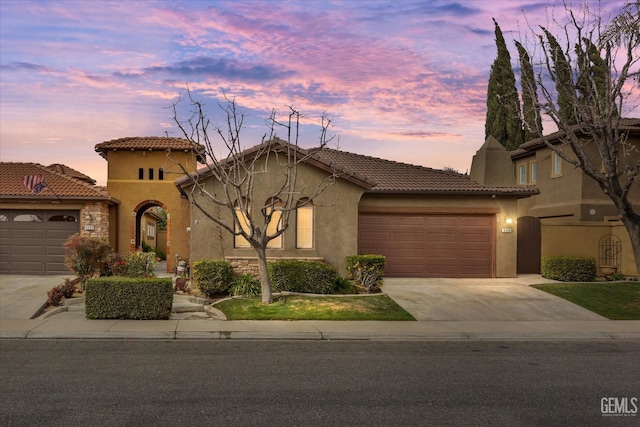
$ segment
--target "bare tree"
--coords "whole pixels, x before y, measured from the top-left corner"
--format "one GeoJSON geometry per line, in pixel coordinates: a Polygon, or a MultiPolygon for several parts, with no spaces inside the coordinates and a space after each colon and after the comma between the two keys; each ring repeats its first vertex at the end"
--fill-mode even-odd
{"type": "Polygon", "coordinates": [[[637,267],[640,272],[640,213],[628,198],[632,189],[637,187],[640,164],[629,161],[630,153],[637,153],[638,147],[628,141],[629,120],[621,115],[637,109],[639,85],[634,81],[640,74],[638,69],[640,34],[639,1],[626,5],[610,23],[605,25],[600,16],[591,12],[586,5],[582,8],[583,14],[576,14],[565,6],[568,23],[562,26],[561,35],[567,43],[563,47],[549,29],[543,27],[529,53],[541,53],[541,61],[537,64],[536,81],[541,97],[540,101],[535,101],[535,110],[555,123],[561,135],[559,140],[552,140],[544,135],[539,124],[527,123],[529,129],[537,129],[539,137],[566,162],[581,170],[588,176],[597,182],[602,191],[611,199],[630,236],[637,267]],[[594,145],[598,156],[590,154],[594,145]]]}
{"type": "Polygon", "coordinates": [[[313,159],[315,154],[324,148],[333,139],[326,134],[331,122],[324,113],[321,120],[319,143],[314,149],[304,149],[299,146],[299,136],[301,113],[291,106],[285,121],[279,121],[274,109],[266,121],[267,130],[259,144],[247,149],[241,144],[241,134],[245,115],[239,111],[235,100],[225,97],[226,104],[220,106],[227,121],[223,127],[213,125],[207,116],[202,102],[194,99],[189,91],[188,98],[192,116],[186,121],[179,119],[177,106],[180,100],[173,104],[174,120],[186,139],[192,143],[204,145],[207,162],[205,173],[189,174],[183,167],[183,171],[188,180],[190,203],[215,224],[235,236],[241,236],[255,252],[257,256],[263,303],[272,303],[272,288],[268,273],[266,252],[269,242],[280,237],[289,226],[290,214],[298,208],[311,203],[336,181],[337,173],[329,172],[311,188],[304,187],[298,179],[298,169],[300,165],[313,159]],[[258,198],[254,197],[257,183],[260,179],[277,180],[276,189],[264,203],[258,203],[258,198]],[[216,188],[205,187],[202,176],[213,179],[217,184],[216,188]],[[277,137],[278,129],[286,135],[286,141],[277,137]],[[224,216],[230,217],[232,221],[225,221],[224,216]],[[221,149],[222,155],[215,154],[221,149]],[[220,215],[221,210],[228,215],[220,215]]]}

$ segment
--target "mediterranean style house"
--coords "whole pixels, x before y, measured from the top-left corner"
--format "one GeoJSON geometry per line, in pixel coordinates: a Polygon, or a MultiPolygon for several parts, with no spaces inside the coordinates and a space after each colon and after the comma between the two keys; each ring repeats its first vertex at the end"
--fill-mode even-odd
{"type": "MultiPolygon", "coordinates": [[[[605,268],[630,276],[638,276],[627,230],[618,218],[618,214],[612,202],[596,183],[579,169],[561,159],[542,139],[538,138],[523,144],[509,155],[512,160],[511,171],[515,170],[516,184],[522,188],[538,188],[540,193],[529,198],[517,200],[518,230],[518,273],[540,273],[540,257],[552,255],[582,256],[595,258],[600,272],[605,268]]],[[[626,149],[620,151],[620,171],[626,163],[636,165],[640,160],[640,118],[621,119],[620,131],[627,132],[626,149]]],[[[640,202],[640,185],[632,185],[629,198],[634,205],[640,202]]],[[[556,132],[545,137],[554,145],[562,144],[563,132],[556,132]]],[[[596,160],[598,155],[594,144],[589,144],[585,134],[585,147],[596,160]]]]}
{"type": "MultiPolygon", "coordinates": [[[[319,180],[335,174],[337,180],[311,204],[302,204],[291,216],[289,229],[267,249],[269,259],[295,258],[328,262],[345,275],[344,259],[347,255],[373,253],[387,256],[387,276],[418,277],[512,277],[517,274],[518,235],[515,222],[521,201],[538,193],[537,188],[513,183],[501,184],[494,168],[485,167],[498,152],[489,141],[476,155],[470,176],[331,149],[311,153],[299,148],[301,154],[310,154],[299,168],[300,200],[308,196],[304,190],[314,188],[319,180]]],[[[221,185],[211,177],[206,167],[198,169],[196,165],[205,163],[204,148],[181,138],[134,137],[111,140],[95,145],[96,152],[107,160],[108,176],[106,188],[95,185],[95,181],[79,172],[61,165],[45,166],[27,163],[2,163],[0,186],[0,273],[22,273],[41,274],[65,272],[61,247],[68,236],[74,233],[107,239],[113,248],[121,252],[137,251],[143,243],[154,245],[167,254],[167,269],[174,272],[178,259],[224,258],[231,261],[238,272],[255,270],[256,257],[246,243],[223,230],[193,206],[194,197],[184,173],[192,174],[213,191],[221,185]],[[37,191],[23,183],[26,176],[40,176],[47,185],[37,191]],[[158,238],[156,223],[166,217],[166,238],[158,238]]],[[[273,167],[256,182],[255,203],[261,205],[275,194],[277,167],[273,167]]],[[[510,162],[509,156],[502,153],[502,161],[510,162]]],[[[273,146],[282,148],[286,143],[279,141],[273,146]]],[[[215,214],[224,217],[225,213],[213,210],[215,214]]],[[[513,181],[513,170],[509,164],[509,173],[513,181]]]]}
{"type": "MultiPolygon", "coordinates": [[[[466,175],[386,160],[327,148],[314,153],[294,147],[306,160],[298,169],[299,199],[304,200],[320,181],[333,174],[339,178],[311,204],[302,203],[289,220],[289,228],[267,248],[267,257],[272,259],[289,258],[317,260],[330,263],[345,275],[344,258],[348,255],[373,253],[385,255],[387,261],[386,274],[390,276],[417,277],[512,277],[516,275],[516,233],[509,223],[517,214],[517,199],[538,193],[535,189],[517,186],[486,186],[473,181],[466,175]]],[[[183,197],[191,199],[191,258],[195,260],[206,258],[228,259],[239,271],[256,271],[257,258],[246,242],[225,231],[194,206],[194,202],[204,205],[209,214],[216,214],[232,227],[231,213],[216,208],[191,191],[191,178],[181,178],[176,183],[183,197]]],[[[272,154],[266,171],[255,184],[252,206],[262,206],[276,194],[281,184],[279,168],[272,154]]],[[[197,178],[211,192],[223,191],[220,185],[212,176],[208,167],[198,169],[197,178]]],[[[273,151],[290,149],[283,140],[273,144],[273,151]]],[[[255,149],[248,149],[242,155],[248,158],[255,149]]]]}

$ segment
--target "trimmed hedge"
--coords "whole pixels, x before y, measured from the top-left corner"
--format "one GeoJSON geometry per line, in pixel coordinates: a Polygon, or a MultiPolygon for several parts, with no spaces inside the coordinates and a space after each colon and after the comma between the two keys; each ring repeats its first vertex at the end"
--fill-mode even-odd
{"type": "Polygon", "coordinates": [[[228,293],[234,278],[233,268],[229,262],[222,260],[207,259],[197,261],[193,264],[192,271],[193,278],[197,287],[208,297],[213,297],[217,295],[228,293]]]}
{"type": "Polygon", "coordinates": [[[345,257],[345,266],[348,273],[348,279],[352,280],[357,287],[367,293],[371,293],[378,292],[383,281],[384,270],[386,263],[386,258],[382,255],[369,254],[365,255],[355,255],[345,257]]]}
{"type": "Polygon", "coordinates": [[[145,320],[169,319],[171,312],[173,300],[172,278],[128,278],[111,276],[96,278],[88,280],[85,287],[85,313],[87,319],[128,319],[145,320]]]}
{"type": "Polygon", "coordinates": [[[294,260],[283,260],[269,263],[268,268],[272,286],[275,291],[284,291],[321,294],[329,294],[335,292],[338,274],[336,269],[329,264],[318,262],[294,260]]]}
{"type": "Polygon", "coordinates": [[[586,282],[593,281],[596,276],[596,263],[594,258],[561,256],[545,256],[542,260],[542,276],[549,279],[567,282],[586,282]]]}

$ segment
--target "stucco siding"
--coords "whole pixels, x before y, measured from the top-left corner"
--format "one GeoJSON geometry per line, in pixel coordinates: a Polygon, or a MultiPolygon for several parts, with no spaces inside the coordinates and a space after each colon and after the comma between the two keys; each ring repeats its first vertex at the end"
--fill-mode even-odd
{"type": "MultiPolygon", "coordinates": [[[[291,212],[288,227],[283,234],[282,248],[267,249],[267,257],[272,258],[320,258],[337,268],[341,275],[347,274],[344,265],[344,256],[357,254],[358,201],[365,189],[343,179],[337,179],[335,183],[327,188],[314,202],[314,243],[311,249],[296,249],[296,211],[291,212]]],[[[193,260],[212,258],[219,259],[234,257],[256,257],[252,248],[235,248],[233,235],[215,224],[193,204],[191,210],[191,252],[193,260]]],[[[256,180],[252,203],[252,210],[262,222],[259,210],[267,200],[278,192],[282,182],[282,175],[277,164],[273,163],[269,165],[269,175],[256,180]]],[[[303,164],[298,167],[297,181],[300,194],[296,195],[296,199],[311,196],[321,181],[328,177],[328,173],[310,165],[303,164]]],[[[222,218],[225,224],[232,224],[232,219],[227,207],[217,208],[214,204],[196,196],[210,214],[222,218]]],[[[204,181],[208,191],[220,194],[220,185],[210,178],[204,181]]]]}

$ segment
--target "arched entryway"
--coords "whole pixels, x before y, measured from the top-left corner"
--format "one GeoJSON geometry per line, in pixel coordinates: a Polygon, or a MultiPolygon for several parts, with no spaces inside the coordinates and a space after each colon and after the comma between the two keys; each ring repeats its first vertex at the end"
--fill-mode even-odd
{"type": "MultiPolygon", "coordinates": [[[[133,251],[152,248],[156,248],[160,250],[167,260],[171,260],[170,256],[171,226],[170,228],[171,217],[170,213],[165,204],[156,200],[146,200],[137,204],[132,213],[131,224],[131,231],[130,250],[133,251]],[[162,239],[160,237],[163,227],[166,231],[166,238],[162,239]],[[166,226],[160,226],[164,222],[166,226]]],[[[168,261],[167,263],[167,273],[171,270],[168,261]]]]}

